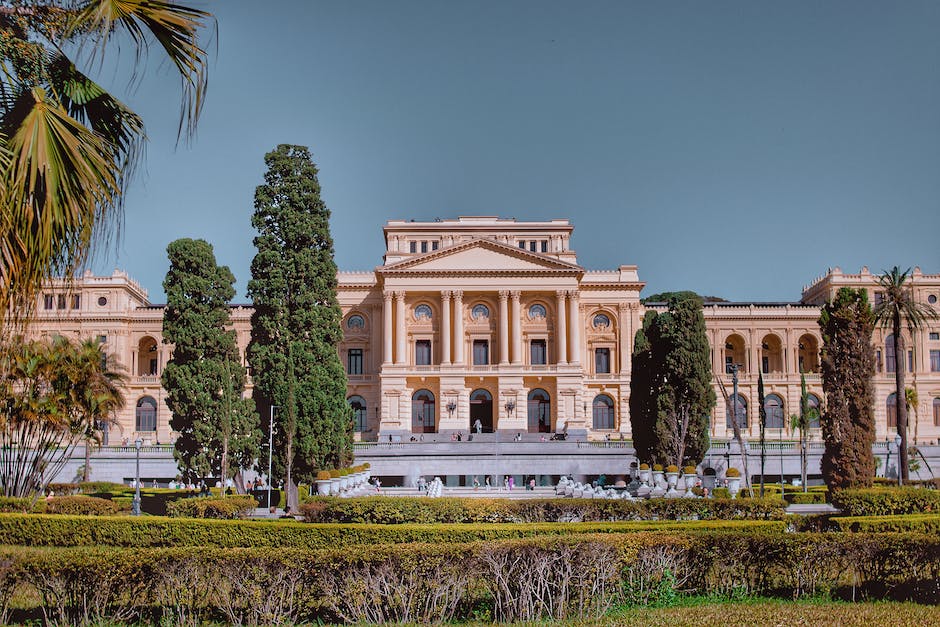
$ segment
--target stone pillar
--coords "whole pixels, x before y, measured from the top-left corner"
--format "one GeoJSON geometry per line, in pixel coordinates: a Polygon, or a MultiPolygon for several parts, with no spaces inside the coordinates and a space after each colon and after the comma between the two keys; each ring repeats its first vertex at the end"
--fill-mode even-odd
{"type": "Polygon", "coordinates": [[[512,336],[512,352],[511,361],[514,365],[523,363],[523,350],[521,329],[520,292],[514,290],[511,294],[512,301],[511,306],[512,336]]]}
{"type": "Polygon", "coordinates": [[[567,335],[566,314],[565,299],[566,291],[560,290],[556,292],[557,303],[556,308],[556,314],[557,322],[555,331],[557,352],[557,364],[567,364],[567,335]]]}
{"type": "Polygon", "coordinates": [[[570,363],[580,363],[580,334],[582,322],[580,317],[579,296],[577,291],[572,291],[568,292],[570,310],[569,321],[570,353],[570,363]]]}
{"type": "Polygon", "coordinates": [[[400,365],[405,364],[406,348],[405,299],[405,291],[395,291],[396,319],[396,346],[395,363],[400,365]]]}
{"type": "Polygon", "coordinates": [[[391,364],[393,360],[393,322],[392,297],[392,292],[386,290],[383,294],[383,364],[391,364]]]}
{"type": "Polygon", "coordinates": [[[464,353],[463,355],[464,344],[463,295],[462,291],[453,291],[454,311],[454,334],[453,357],[453,363],[463,365],[464,363],[464,353]]]}
{"type": "Polygon", "coordinates": [[[500,349],[499,364],[507,364],[509,361],[509,325],[508,304],[509,292],[505,290],[501,290],[498,295],[499,297],[499,324],[500,330],[499,335],[500,349]]]}
{"type": "Polygon", "coordinates": [[[618,305],[618,320],[619,354],[620,364],[619,373],[626,374],[630,372],[631,358],[632,358],[629,340],[631,336],[630,333],[630,310],[628,304],[622,303],[618,305]]]}
{"type": "Polygon", "coordinates": [[[441,356],[441,364],[447,364],[451,363],[451,316],[450,312],[451,306],[451,291],[442,291],[441,295],[442,303],[441,334],[441,345],[442,349],[441,356]]]}

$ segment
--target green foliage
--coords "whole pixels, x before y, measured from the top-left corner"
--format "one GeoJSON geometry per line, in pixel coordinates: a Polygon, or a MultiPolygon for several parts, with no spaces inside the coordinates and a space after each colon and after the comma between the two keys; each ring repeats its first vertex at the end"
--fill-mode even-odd
{"type": "Polygon", "coordinates": [[[821,463],[822,474],[830,490],[871,486],[875,468],[872,448],[875,438],[873,382],[874,356],[871,344],[873,320],[865,289],[840,288],[834,299],[823,306],[819,322],[823,340],[822,357],[822,371],[823,387],[827,399],[826,408],[820,420],[825,447],[821,463]]]}
{"type": "Polygon", "coordinates": [[[111,500],[88,496],[61,496],[39,500],[34,510],[47,514],[98,516],[111,516],[121,513],[129,512],[130,507],[122,507],[111,500]]]}
{"type": "Polygon", "coordinates": [[[175,345],[173,356],[164,369],[162,383],[167,392],[166,401],[172,413],[171,426],[179,435],[175,442],[174,453],[185,477],[206,477],[217,473],[227,479],[233,477],[239,468],[247,468],[257,456],[260,434],[257,415],[250,400],[242,398],[247,373],[241,363],[234,330],[230,329],[229,301],[234,295],[234,277],[227,267],[217,265],[212,246],[203,240],[181,239],[170,243],[167,250],[171,265],[163,285],[168,298],[163,321],[164,341],[175,345]]]}
{"type": "Polygon", "coordinates": [[[258,502],[254,497],[245,495],[238,495],[224,498],[210,497],[180,499],[167,504],[168,515],[172,517],[197,518],[228,519],[245,518],[252,515],[258,506],[258,502]]]}
{"type": "Polygon", "coordinates": [[[666,303],[675,298],[686,299],[693,298],[697,298],[701,300],[705,303],[712,303],[729,302],[721,297],[711,296],[701,296],[692,291],[685,290],[683,291],[677,291],[657,293],[645,297],[641,300],[644,304],[651,303],[666,303]]]}
{"type": "Polygon", "coordinates": [[[698,465],[708,448],[708,418],[717,401],[712,385],[710,350],[706,333],[701,298],[678,294],[669,299],[669,310],[661,315],[649,311],[637,336],[633,358],[633,372],[639,375],[631,378],[631,420],[634,427],[634,442],[639,458],[679,466],[688,463],[698,465]]]}
{"type": "Polygon", "coordinates": [[[935,513],[929,514],[919,514],[884,516],[833,517],[829,519],[829,523],[835,526],[838,531],[876,533],[893,532],[910,532],[940,535],[940,513],[935,513]]]}
{"type": "Polygon", "coordinates": [[[826,503],[826,493],[820,492],[796,492],[792,493],[784,494],[784,499],[791,504],[822,504],[826,503]]]}
{"type": "MultiPolygon", "coordinates": [[[[252,341],[247,355],[254,371],[254,399],[264,415],[275,405],[277,427],[274,434],[276,473],[285,477],[288,490],[299,481],[314,481],[317,470],[347,466],[352,458],[352,419],[346,399],[347,379],[336,349],[342,338],[333,245],[329,227],[330,213],[320,196],[317,169],[307,148],[282,144],[264,157],[267,168],[263,184],[256,188],[252,224],[259,234],[253,239],[257,251],[252,261],[248,292],[253,301],[252,341]]],[[[298,503],[289,498],[292,509],[298,503]]]]}
{"type": "Polygon", "coordinates": [[[32,510],[34,503],[34,499],[29,497],[10,497],[0,496],[0,513],[27,513],[32,510]]]}
{"type": "Polygon", "coordinates": [[[880,516],[905,514],[940,513],[940,491],[921,488],[907,487],[893,488],[847,489],[832,493],[832,504],[846,516],[880,516]]]}

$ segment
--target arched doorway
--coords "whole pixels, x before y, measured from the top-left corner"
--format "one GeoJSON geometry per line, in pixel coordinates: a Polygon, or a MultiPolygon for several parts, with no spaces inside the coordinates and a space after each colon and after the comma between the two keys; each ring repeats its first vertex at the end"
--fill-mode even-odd
{"type": "Polygon", "coordinates": [[[551,419],[550,396],[545,390],[539,389],[535,389],[530,392],[528,396],[528,432],[533,433],[546,433],[551,432],[551,419]]]}
{"type": "Polygon", "coordinates": [[[482,432],[487,433],[494,431],[493,416],[493,405],[492,396],[486,389],[477,389],[470,394],[470,431],[476,432],[475,426],[479,420],[482,428],[482,432]]]}
{"type": "Polygon", "coordinates": [[[436,432],[435,400],[434,394],[428,390],[419,390],[412,396],[412,432],[417,433],[432,433],[436,432]]]}
{"type": "Polygon", "coordinates": [[[367,405],[365,399],[360,396],[356,395],[350,397],[347,401],[352,410],[353,414],[354,431],[360,433],[367,430],[367,405]]]}
{"type": "Polygon", "coordinates": [[[137,432],[156,432],[156,415],[157,405],[156,400],[149,396],[144,396],[137,401],[135,415],[135,426],[137,432]]]}

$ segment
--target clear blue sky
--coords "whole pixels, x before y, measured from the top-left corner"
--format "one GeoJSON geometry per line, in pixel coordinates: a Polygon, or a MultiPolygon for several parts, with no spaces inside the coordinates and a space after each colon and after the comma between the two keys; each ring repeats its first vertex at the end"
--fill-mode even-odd
{"type": "Polygon", "coordinates": [[[324,198],[331,210],[337,264],[343,270],[370,269],[382,262],[382,224],[389,218],[422,220],[478,214],[527,219],[571,218],[575,226],[573,244],[582,265],[595,270],[636,263],[647,292],[688,289],[736,300],[797,300],[802,286],[833,265],[855,273],[864,264],[876,272],[896,264],[940,273],[940,3],[934,1],[545,2],[541,1],[442,2],[230,0],[194,3],[217,16],[207,104],[194,142],[174,148],[178,108],[177,83],[167,68],[151,62],[141,86],[128,95],[123,81],[114,86],[146,120],[150,137],[145,165],[127,193],[122,243],[96,259],[95,271],[123,267],[162,303],[167,243],[179,237],[204,237],[238,278],[236,301],[244,302],[254,237],[250,222],[254,188],[262,181],[264,154],[281,142],[308,145],[319,168],[324,198]]]}

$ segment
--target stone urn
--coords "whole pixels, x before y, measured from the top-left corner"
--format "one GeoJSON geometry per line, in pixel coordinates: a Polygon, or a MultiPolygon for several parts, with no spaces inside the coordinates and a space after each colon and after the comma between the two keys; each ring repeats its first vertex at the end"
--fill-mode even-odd
{"type": "Polygon", "coordinates": [[[730,494],[732,498],[736,498],[737,493],[740,491],[740,477],[727,477],[728,489],[730,494]]]}
{"type": "Polygon", "coordinates": [[[678,480],[679,474],[678,472],[667,472],[665,475],[667,480],[668,488],[671,490],[675,488],[677,484],[678,480]]]}
{"type": "Polygon", "coordinates": [[[316,480],[317,494],[323,496],[330,496],[330,480],[328,479],[326,480],[316,480]]]}
{"type": "Polygon", "coordinates": [[[690,497],[695,496],[692,490],[698,482],[698,476],[695,474],[684,474],[683,476],[686,492],[685,496],[690,497]]]}

